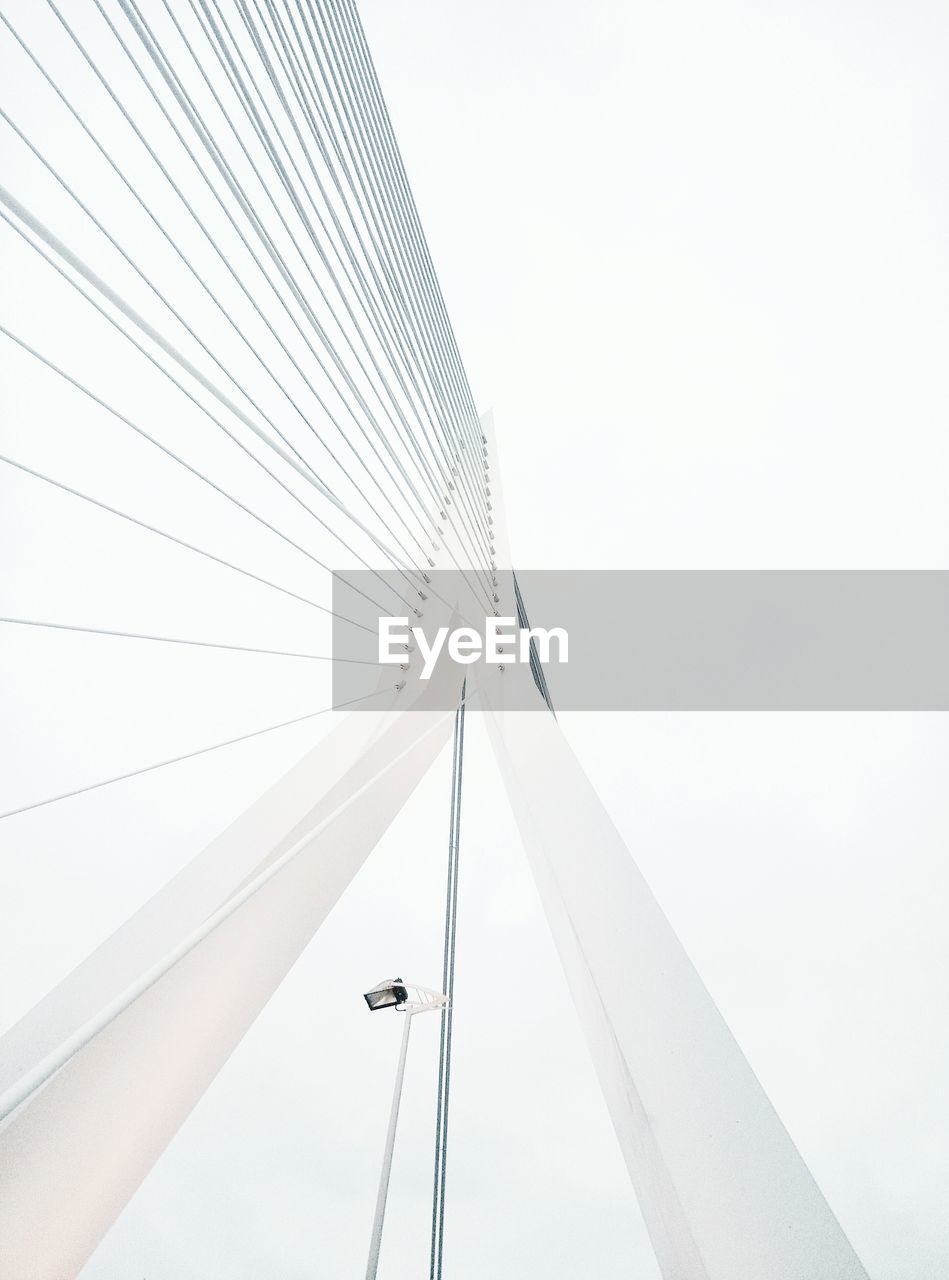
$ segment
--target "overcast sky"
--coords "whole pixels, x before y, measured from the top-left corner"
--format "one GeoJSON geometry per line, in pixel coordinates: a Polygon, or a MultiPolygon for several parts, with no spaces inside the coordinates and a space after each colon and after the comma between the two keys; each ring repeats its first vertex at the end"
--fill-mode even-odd
{"type": "MultiPolygon", "coordinates": [[[[530,0],[364,0],[360,7],[479,408],[494,407],[514,560],[527,568],[947,568],[949,153],[948,10],[937,2],[792,4],[530,0]]],[[[565,715],[565,731],[874,1280],[928,1280],[949,1270],[947,1121],[947,727],[945,715],[617,715],[565,715]]],[[[394,1014],[368,1018],[359,994],[385,975],[438,984],[450,760],[444,754],[89,1264],[88,1280],[357,1276],[364,1266],[400,1025],[394,1014]]],[[[480,722],[472,716],[466,756],[446,1271],[456,1280],[501,1276],[656,1280],[657,1272],[480,722]]],[[[0,823],[0,1025],[9,1025],[321,736],[319,721],[0,823]]],[[[321,665],[3,628],[0,810],[326,705],[329,680],[321,665]]],[[[320,651],[326,630],[298,605],[265,594],[0,468],[0,614],[320,651]]],[[[247,563],[255,563],[317,594],[329,586],[159,464],[117,425],[2,341],[0,450],[247,563]]],[[[147,384],[127,352],[3,225],[0,319],[121,402],[242,492],[263,495],[163,387],[147,384]]],[[[420,1019],[413,1039],[382,1260],[384,1280],[421,1275],[427,1266],[437,1022],[420,1019]]],[[[61,109],[0,31],[1,102],[107,209],[114,192],[64,126],[61,109]]],[[[4,9],[49,57],[144,184],[147,167],[69,58],[43,5],[13,0],[4,9]]],[[[92,255],[92,239],[3,124],[4,181],[92,255]]],[[[75,14],[118,82],[126,72],[86,0],[75,14]]]]}

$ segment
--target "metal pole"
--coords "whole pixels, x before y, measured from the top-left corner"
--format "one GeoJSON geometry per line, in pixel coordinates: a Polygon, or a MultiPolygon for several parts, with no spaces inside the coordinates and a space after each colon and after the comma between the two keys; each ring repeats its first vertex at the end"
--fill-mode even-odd
{"type": "Polygon", "coordinates": [[[405,1010],[405,1022],[384,1154],[365,1280],[375,1280],[377,1272],[388,1189],[405,1068],[413,1010],[405,1010]]]}
{"type": "Polygon", "coordinates": [[[442,1275],[448,1133],[448,1113],[450,1088],[453,999],[458,888],[458,876],[466,695],[466,681],[455,720],[451,792],[448,871],[443,968],[443,984],[446,994],[446,1003],[442,1012],[436,1119],[435,1159],[430,1264],[430,1280],[441,1280],[442,1275]]]}

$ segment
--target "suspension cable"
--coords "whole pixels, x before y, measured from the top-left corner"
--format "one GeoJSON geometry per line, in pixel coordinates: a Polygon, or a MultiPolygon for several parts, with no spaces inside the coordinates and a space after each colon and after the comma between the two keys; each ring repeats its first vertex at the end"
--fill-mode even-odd
{"type": "Polygon", "coordinates": [[[40,808],[184,761],[311,719],[335,710],[340,710],[383,693],[391,693],[391,688],[373,691],[344,703],[335,704],[220,742],[216,743],[118,775],[97,781],[72,790],[15,808],[0,814],[0,820],[40,808]]]}
{"type": "MultiPolygon", "coordinates": [[[[259,216],[253,209],[248,196],[174,69],[133,0],[120,0],[123,10],[172,93],[263,244],[356,402],[380,437],[384,436],[329,336],[294,280],[285,259],[259,216]]],[[[334,321],[348,342],[348,337],[300,245],[273,196],[216,93],[211,90],[263,190],[334,321]]],[[[426,554],[393,501],[346,433],[336,416],[309,381],[305,379],[324,412],[421,551],[426,554]]],[[[373,441],[320,355],[298,329],[341,403],[389,477],[393,478],[373,441]]],[[[310,422],[311,429],[393,538],[396,536],[310,422]]],[[[423,515],[431,518],[423,506],[423,515]]]]}
{"type": "Polygon", "coordinates": [[[93,635],[198,647],[268,656],[276,656],[317,661],[327,661],[376,666],[380,665],[369,659],[350,658],[334,655],[324,655],[288,650],[277,650],[237,644],[125,631],[42,620],[0,616],[0,624],[66,631],[93,635]]]}
{"type": "MultiPolygon", "coordinates": [[[[321,194],[327,203],[330,214],[332,214],[334,222],[342,236],[342,230],[339,226],[338,219],[333,213],[332,204],[329,204],[327,194],[319,176],[319,174],[315,169],[309,156],[309,153],[297,127],[295,120],[292,115],[287,106],[286,97],[280,89],[277,80],[274,75],[273,70],[266,59],[266,52],[260,47],[259,37],[257,37],[253,27],[245,12],[245,6],[240,5],[242,15],[248,34],[255,42],[260,58],[265,61],[265,69],[268,69],[270,80],[274,87],[274,91],[278,93],[278,96],[283,105],[284,111],[287,111],[288,118],[293,126],[297,135],[298,140],[304,148],[304,153],[310,161],[310,169],[321,194]]],[[[247,66],[247,62],[237,44],[232,34],[227,27],[227,23],[224,23],[224,28],[228,30],[228,34],[231,38],[237,53],[237,55],[243,66],[250,82],[254,85],[257,96],[261,100],[261,104],[268,115],[273,125],[273,115],[266,106],[263,96],[260,92],[260,88],[257,85],[254,77],[247,66]]],[[[455,526],[455,522],[451,513],[447,511],[447,506],[451,506],[451,497],[446,497],[446,495],[439,495],[437,491],[429,482],[429,488],[432,489],[433,496],[438,504],[446,509],[442,509],[441,514],[455,530],[455,533],[458,539],[458,544],[464,545],[464,540],[458,531],[455,526]]],[[[348,205],[346,205],[346,197],[342,194],[342,189],[339,185],[337,174],[334,171],[333,167],[329,160],[319,129],[314,129],[312,133],[324,159],[328,166],[330,174],[332,174],[333,179],[336,184],[338,190],[341,194],[347,208],[348,210],[348,205]]],[[[207,6],[204,0],[199,0],[201,8],[205,12],[207,21],[213,29],[218,44],[224,49],[222,37],[219,32],[214,23],[214,20],[207,11],[207,6]]],[[[220,54],[220,50],[216,50],[218,54],[219,61],[221,61],[224,68],[232,77],[232,83],[233,81],[234,65],[226,49],[223,54],[228,57],[229,68],[222,62],[222,54],[220,54]]],[[[295,198],[295,193],[292,188],[292,184],[289,184],[286,173],[282,171],[282,166],[279,166],[278,172],[283,172],[284,183],[291,198],[295,198]]],[[[478,550],[476,550],[475,543],[471,544],[471,549],[474,553],[474,563],[476,567],[482,561],[483,557],[479,555],[478,550]]],[[[242,98],[245,105],[245,109],[249,115],[252,107],[248,101],[248,97],[246,88],[243,88],[242,98]]],[[[297,100],[303,107],[305,105],[301,98],[300,91],[300,87],[298,87],[298,78],[291,65],[291,72],[293,79],[296,79],[297,83],[297,100]]],[[[460,572],[464,575],[465,572],[461,565],[451,550],[451,548],[447,548],[453,561],[460,572]]],[[[336,143],[336,138],[334,138],[332,129],[328,128],[326,132],[333,138],[334,145],[336,145],[338,150],[338,143],[336,143]]],[[[489,592],[482,589],[486,603],[491,603],[488,598],[489,592]]],[[[460,513],[463,526],[465,523],[465,514],[464,509],[461,509],[460,513]]],[[[451,480],[447,480],[446,488],[451,489],[455,488],[451,480]]],[[[259,119],[257,119],[257,124],[254,126],[257,128],[257,132],[261,137],[261,131],[259,119]]],[[[401,462],[397,462],[398,467],[399,466],[403,476],[405,476],[405,468],[401,467],[401,462]]],[[[192,8],[196,12],[196,17],[200,17],[195,7],[195,3],[191,0],[192,8]]],[[[298,175],[298,170],[296,166],[288,152],[289,159],[290,159],[298,175]]],[[[325,224],[318,211],[318,217],[325,230],[325,224]]],[[[269,28],[264,28],[268,30],[268,34],[273,45],[273,38],[272,33],[269,32],[269,28]]],[[[215,2],[215,9],[220,18],[220,10],[215,2]]],[[[297,213],[301,215],[301,220],[304,219],[304,215],[299,208],[297,213]]],[[[352,218],[352,213],[350,209],[350,217],[353,222],[353,227],[356,227],[355,221],[352,218]]],[[[388,443],[388,442],[384,442],[390,452],[392,447],[388,443]]],[[[284,150],[288,150],[286,142],[283,142],[284,150]]],[[[405,417],[400,413],[401,420],[405,422],[405,417]]],[[[273,16],[274,14],[273,6],[269,6],[273,16]]],[[[356,228],[357,238],[361,239],[359,236],[359,230],[356,228]]],[[[415,489],[412,490],[418,498],[418,493],[415,489]]],[[[369,265],[371,271],[371,259],[368,258],[369,265]]],[[[378,333],[376,337],[382,337],[382,334],[378,333]]],[[[283,62],[284,68],[286,68],[287,64],[283,62]]],[[[354,316],[353,318],[353,323],[356,323],[354,316]]],[[[273,162],[278,165],[278,160],[273,162]]],[[[392,360],[391,354],[388,360],[392,360]]],[[[416,453],[418,453],[418,447],[416,447],[416,453]]],[[[365,253],[365,246],[362,244],[365,253]]],[[[284,50],[286,50],[286,45],[284,45],[284,50]]],[[[260,141],[264,141],[262,136],[260,141]]],[[[350,310],[347,304],[347,310],[350,310]]],[[[207,37],[207,33],[205,30],[205,34],[207,37]]],[[[312,197],[310,201],[312,205],[312,197]]],[[[422,457],[420,453],[418,457],[422,457]]],[[[437,530],[438,532],[442,532],[441,530],[437,530]]],[[[468,586],[471,586],[470,581],[468,586]]],[[[277,131],[278,135],[279,137],[279,131],[277,131]]],[[[213,88],[210,89],[214,92],[213,88]]],[[[272,155],[272,161],[274,158],[272,155]]],[[[352,318],[351,311],[350,314],[352,318]]]]}
{"type": "MultiPolygon", "coordinates": [[[[338,176],[327,155],[323,139],[324,133],[333,140],[337,153],[341,160],[341,167],[345,170],[345,164],[342,160],[342,155],[336,142],[334,131],[324,110],[321,116],[321,120],[324,126],[322,131],[314,121],[311,114],[307,110],[300,86],[300,79],[290,60],[290,51],[282,27],[279,23],[274,6],[270,4],[268,0],[268,8],[277,26],[286,58],[281,59],[282,65],[285,70],[289,67],[291,76],[296,82],[296,93],[297,99],[309,120],[311,133],[332,175],[337,189],[345,206],[349,212],[350,220],[356,225],[347,199],[340,184],[338,176]]],[[[483,552],[490,550],[487,546],[482,546],[482,553],[479,553],[478,546],[479,534],[475,532],[469,532],[469,519],[465,512],[469,501],[465,486],[461,484],[459,491],[463,500],[463,505],[459,506],[455,503],[455,508],[459,513],[462,527],[470,544],[470,549],[473,554],[472,565],[475,572],[483,582],[479,581],[477,590],[468,579],[467,573],[450,547],[446,547],[452,560],[472,592],[476,595],[480,592],[489,608],[491,608],[491,589],[487,581],[486,571],[481,567],[485,559],[483,552]]],[[[464,548],[465,539],[455,524],[454,517],[446,510],[451,503],[451,498],[450,496],[439,497],[438,501],[445,504],[445,509],[441,513],[453,528],[460,547],[464,548]]],[[[373,270],[371,260],[357,229],[357,235],[371,270],[373,270]]],[[[428,442],[437,466],[441,470],[442,466],[430,441],[428,442]]],[[[455,484],[443,474],[446,488],[450,490],[455,489],[455,484]]],[[[385,292],[380,286],[380,297],[386,307],[390,307],[385,292]]],[[[254,33],[249,19],[245,16],[245,26],[253,39],[254,33]]],[[[276,91],[280,92],[274,76],[271,71],[271,79],[276,91]]],[[[281,99],[292,123],[292,117],[281,93],[281,99]]],[[[401,316],[406,310],[404,305],[397,308],[397,314],[401,316]]],[[[453,474],[457,473],[445,454],[447,463],[453,474]]],[[[313,170],[316,180],[322,192],[322,185],[315,170],[313,170]]],[[[262,23],[267,31],[273,45],[273,35],[266,26],[262,23]]],[[[376,246],[381,261],[386,261],[380,250],[376,246]]],[[[253,0],[259,17],[260,13],[257,0],[253,0]]],[[[354,196],[356,192],[350,176],[349,180],[354,196]]],[[[419,363],[421,370],[426,367],[424,361],[419,363]]],[[[342,124],[337,114],[337,120],[342,130],[342,124]]],[[[263,52],[259,51],[262,58],[266,56],[263,52]]],[[[244,7],[241,3],[241,11],[244,12],[244,7]]],[[[443,455],[444,447],[440,445],[443,455]]],[[[314,169],[311,162],[310,169],[314,169]]],[[[201,0],[202,6],[205,0],[201,0]]],[[[463,550],[463,554],[469,554],[463,550]]],[[[390,280],[392,277],[389,271],[390,280]]],[[[297,134],[299,139],[299,130],[297,134]]],[[[376,279],[378,283],[378,275],[376,279]]]]}
{"type": "MultiPolygon", "coordinates": [[[[127,122],[166,177],[234,278],[283,349],[287,350],[249,291],[234,270],[227,257],[217,244],[171,177],[159,158],[112,89],[59,10],[53,0],[46,1],[127,122]]],[[[217,399],[221,401],[260,438],[283,457],[289,464],[362,530],[386,557],[403,575],[409,567],[378,539],[336,496],[323,482],[317,479],[308,465],[289,456],[221,392],[214,388],[202,374],[185,361],[185,366],[217,399]]],[[[254,260],[263,277],[281,303],[305,342],[309,344],[305,334],[287,307],[283,295],[265,270],[262,263],[237,225],[233,215],[208,177],[175,124],[136,60],[105,12],[98,6],[109,27],[156,102],[182,146],[191,159],[213,195],[254,260]]],[[[160,336],[156,339],[153,329],[138,316],[129,316],[140,327],[145,326],[145,331],[166,350],[168,345],[160,336]]],[[[119,300],[116,304],[128,315],[130,309],[119,300]]],[[[172,350],[173,357],[180,363],[185,359],[172,350]]],[[[105,286],[111,301],[115,301],[111,291],[105,286]]],[[[91,281],[100,288],[103,282],[91,281]]],[[[250,210],[247,215],[253,220],[253,214],[250,210]]],[[[313,354],[315,359],[319,359],[314,349],[313,354]]]]}
{"type": "MultiPolygon", "coordinates": [[[[352,0],[339,0],[345,7],[358,57],[386,143],[386,149],[405,202],[404,206],[408,214],[421,264],[429,282],[437,312],[443,326],[448,353],[471,416],[471,424],[477,421],[477,413],[454,333],[435,270],[425,234],[418,213],[387,107],[382,94],[373,60],[357,9],[352,0]]],[[[330,7],[336,13],[335,0],[329,0],[330,7]]]]}
{"type": "MultiPolygon", "coordinates": [[[[346,100],[340,92],[336,75],[326,56],[326,50],[319,35],[324,57],[320,60],[309,29],[305,28],[310,47],[321,69],[321,77],[327,90],[326,97],[336,121],[335,130],[329,117],[312,70],[291,10],[288,5],[287,15],[302,57],[302,63],[309,73],[308,80],[314,104],[320,106],[321,131],[310,118],[311,131],[319,143],[321,133],[325,133],[333,142],[341,171],[345,173],[357,205],[361,205],[361,213],[369,215],[365,222],[368,237],[372,241],[390,284],[397,294],[396,315],[402,320],[402,327],[412,346],[412,341],[405,326],[414,319],[406,291],[399,286],[400,268],[394,260],[390,245],[389,252],[383,249],[384,238],[372,203],[369,199],[361,171],[353,151],[349,136],[353,131],[352,119],[346,108],[346,100]],[[330,82],[323,67],[324,61],[329,65],[330,75],[349,122],[349,133],[344,125],[333,95],[329,92],[330,82]],[[350,171],[337,139],[337,131],[342,139],[349,157],[350,171]],[[356,177],[362,196],[362,201],[353,182],[353,173],[356,177]]],[[[270,0],[266,0],[266,5],[279,35],[288,63],[296,62],[297,73],[301,71],[301,62],[291,48],[291,43],[275,6],[270,0]]],[[[420,360],[416,357],[419,368],[424,377],[430,368],[430,361],[420,360]]],[[[439,439],[439,447],[450,472],[454,473],[454,468],[439,439]]],[[[449,489],[454,488],[453,482],[444,475],[449,489]]],[[[300,76],[294,72],[293,77],[299,86],[300,76]]],[[[461,512],[462,520],[467,523],[464,507],[461,512]]],[[[383,299],[388,307],[388,297],[383,293],[383,299]]],[[[475,557],[476,565],[480,558],[476,550],[475,557]]],[[[298,88],[298,100],[304,105],[298,88]]],[[[441,463],[436,457],[436,462],[441,471],[441,463]]],[[[420,335],[416,325],[416,336],[420,335]]],[[[436,412],[435,421],[439,418],[436,412]]]]}
{"type": "Polygon", "coordinates": [[[356,83],[362,91],[362,100],[366,105],[365,118],[374,125],[384,161],[384,170],[389,178],[389,190],[399,201],[394,207],[401,213],[409,232],[406,241],[414,250],[414,258],[426,281],[433,306],[442,328],[443,348],[458,393],[468,408],[461,420],[471,443],[475,444],[474,424],[477,420],[477,414],[445,305],[396,140],[358,13],[350,0],[341,0],[338,8],[335,0],[329,0],[329,11],[349,37],[347,43],[357,72],[356,83]],[[342,15],[344,8],[348,23],[342,15]]]}
{"type": "MultiPolygon", "coordinates": [[[[401,298],[407,314],[414,316],[415,329],[427,358],[424,367],[440,372],[451,364],[434,349],[439,345],[424,302],[425,287],[407,253],[406,245],[411,245],[411,236],[405,233],[404,220],[401,236],[394,223],[399,220],[400,204],[399,194],[389,185],[389,192],[395,199],[386,200],[377,193],[381,192],[378,147],[374,149],[371,142],[370,112],[364,95],[360,94],[357,76],[344,74],[339,54],[332,39],[324,40],[319,25],[313,23],[334,86],[349,125],[349,130],[362,161],[362,173],[347,134],[343,133],[344,140],[374,223],[388,246],[388,259],[407,284],[409,293],[401,298]],[[374,203],[387,230],[383,234],[372,208],[374,203]],[[362,175],[366,176],[375,201],[369,201],[362,175]],[[375,153],[376,165],[371,164],[370,159],[375,153]]],[[[323,15],[327,36],[331,36],[330,8],[323,15]]],[[[459,463],[464,469],[466,453],[459,454],[459,463]]],[[[452,402],[452,391],[447,386],[448,401],[452,402]]],[[[307,25],[307,35],[313,48],[312,36],[307,25]]],[[[453,409],[457,416],[457,401],[453,409]]],[[[448,403],[443,406],[451,412],[448,403]]],[[[297,8],[303,12],[298,0],[297,8]]]]}
{"type": "MultiPolygon", "coordinates": [[[[0,217],[18,234],[83,297],[134,347],[216,426],[332,536],[362,564],[385,584],[385,579],[335,530],[330,526],[279,477],[168,369],[87,292],[41,245],[31,240],[22,227],[0,209],[0,217]]],[[[387,552],[387,558],[418,595],[418,587],[408,579],[395,560],[387,552]]],[[[262,435],[262,439],[283,458],[292,464],[293,460],[286,457],[280,447],[262,435]]],[[[411,608],[416,608],[403,598],[398,596],[411,608]]],[[[0,187],[0,202],[4,194],[0,187]]],[[[313,483],[319,488],[314,477],[313,483]]]]}
{"type": "MultiPolygon", "coordinates": [[[[263,120],[253,104],[246,84],[227,48],[220,31],[203,3],[200,12],[194,1],[190,0],[192,10],[218,62],[228,79],[308,237],[328,273],[334,287],[372,364],[376,377],[372,378],[314,274],[307,257],[297,246],[307,271],[327,305],[360,370],[392,426],[397,427],[376,386],[376,380],[384,387],[400,420],[404,417],[326,252],[324,245],[330,245],[351,290],[358,294],[339,249],[330,235],[326,222],[310,194],[309,202],[315,213],[322,235],[317,235],[302,204],[301,191],[307,191],[307,185],[241,50],[219,9],[215,6],[223,30],[227,32],[248,82],[253,88],[274,135],[279,141],[298,180],[299,187],[294,186],[263,120]]],[[[164,0],[165,7],[184,44],[282,223],[293,238],[285,221],[231,117],[171,8],[169,0],[164,0]]],[[[387,452],[418,500],[422,514],[435,527],[430,515],[385,434],[360,396],[360,403],[387,452]]],[[[371,440],[357,424],[390,478],[394,478],[371,440]]],[[[328,208],[332,212],[321,179],[315,173],[316,183],[328,208]]],[[[442,501],[435,488],[431,487],[432,495],[440,506],[442,501]]],[[[348,240],[342,236],[344,246],[352,256],[348,240]]]]}
{"type": "Polygon", "coordinates": [[[51,486],[170,542],[300,602],[304,603],[328,615],[350,624],[375,636],[375,630],[355,620],[337,613],[331,608],[227,560],[121,510],[8,456],[0,454],[0,461],[51,486]]]}
{"type": "MultiPolygon", "coordinates": [[[[107,412],[182,467],[302,554],[326,572],[333,573],[329,566],[183,458],[65,371],[0,323],[0,332],[107,412]]],[[[350,589],[384,612],[383,605],[338,574],[350,589]]]]}

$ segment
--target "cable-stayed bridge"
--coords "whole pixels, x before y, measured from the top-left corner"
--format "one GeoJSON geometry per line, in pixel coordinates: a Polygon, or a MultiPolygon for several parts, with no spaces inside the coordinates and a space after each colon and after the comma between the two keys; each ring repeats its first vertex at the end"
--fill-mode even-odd
{"type": "MultiPolygon", "coordinates": [[[[353,0],[95,0],[77,6],[45,1],[4,8],[1,31],[19,80],[0,108],[10,160],[0,195],[7,245],[89,318],[85,346],[63,351],[54,320],[10,303],[0,325],[10,356],[29,364],[38,394],[102,418],[162,475],[179,474],[209,511],[203,524],[152,515],[107,472],[80,480],[58,459],[4,451],[2,466],[62,502],[63,520],[95,514],[117,539],[145,537],[171,555],[199,559],[226,585],[312,614],[313,647],[264,647],[239,637],[94,625],[75,616],[6,615],[3,627],[45,629],[168,650],[191,646],[326,664],[329,660],[330,572],[369,571],[373,605],[411,618],[444,609],[528,617],[513,573],[494,423],[474,398],[353,0]],[[436,570],[457,571],[465,599],[440,601],[431,586],[436,570]]],[[[22,1280],[61,1280],[81,1269],[459,725],[462,689],[427,689],[367,662],[364,693],[328,734],[0,1039],[0,1274],[22,1280]]],[[[671,1280],[859,1280],[864,1270],[562,735],[536,670],[480,673],[465,696],[485,717],[582,1028],[663,1276],[671,1280]],[[507,711],[516,681],[527,683],[536,711],[507,711]]],[[[295,715],[63,790],[24,799],[4,821],[331,712],[330,703],[304,704],[295,715]]],[[[447,1126],[440,1120],[431,1275],[441,1274],[447,1126]]],[[[453,808],[451,848],[457,872],[461,811],[453,808]]]]}

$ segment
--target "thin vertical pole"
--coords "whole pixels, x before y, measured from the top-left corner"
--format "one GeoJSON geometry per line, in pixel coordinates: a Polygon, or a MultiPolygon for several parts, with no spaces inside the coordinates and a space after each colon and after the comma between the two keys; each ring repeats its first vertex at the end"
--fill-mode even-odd
{"type": "Polygon", "coordinates": [[[404,1028],[394,1089],[392,1105],[384,1153],[365,1280],[376,1280],[390,1176],[403,1083],[412,1018],[412,1012],[407,1010],[404,1014],[404,1028]]]}
{"type": "Polygon", "coordinates": [[[448,1001],[442,1012],[436,1128],[430,1273],[430,1280],[440,1280],[442,1276],[446,1185],[452,1032],[458,890],[458,862],[459,858],[466,687],[463,686],[461,701],[456,715],[453,752],[448,871],[443,966],[443,987],[448,1001]]]}

